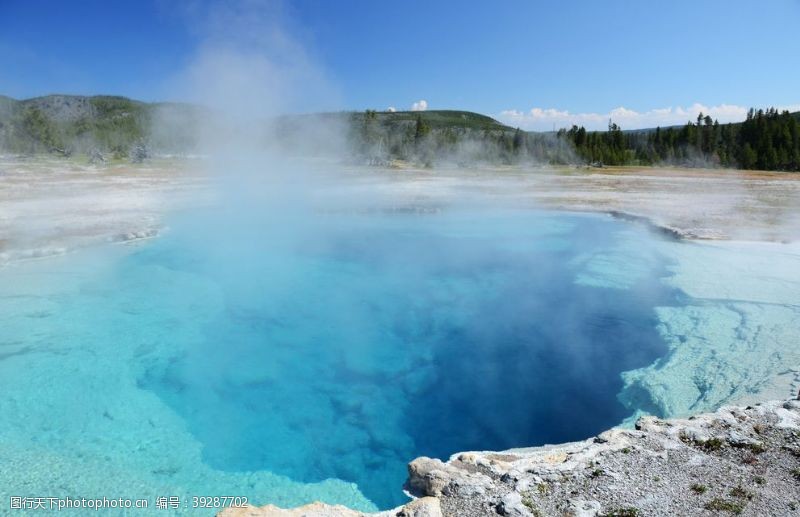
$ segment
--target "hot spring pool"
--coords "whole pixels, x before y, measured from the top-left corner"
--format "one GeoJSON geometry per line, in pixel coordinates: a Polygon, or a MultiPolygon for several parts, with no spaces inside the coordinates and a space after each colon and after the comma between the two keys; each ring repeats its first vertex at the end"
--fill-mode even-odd
{"type": "Polygon", "coordinates": [[[271,223],[241,231],[184,231],[181,221],[164,237],[134,246],[114,246],[53,259],[12,265],[0,272],[0,495],[133,497],[216,495],[246,496],[255,504],[295,505],[320,500],[370,510],[402,504],[407,462],[420,454],[443,458],[463,450],[498,450],[585,438],[623,421],[638,409],[653,410],[640,385],[620,402],[624,372],[641,370],[667,354],[672,344],[659,315],[691,306],[692,298],[664,279],[674,274],[662,240],[644,228],[599,216],[517,211],[455,209],[433,214],[398,213],[328,214],[308,227],[271,223]]]}

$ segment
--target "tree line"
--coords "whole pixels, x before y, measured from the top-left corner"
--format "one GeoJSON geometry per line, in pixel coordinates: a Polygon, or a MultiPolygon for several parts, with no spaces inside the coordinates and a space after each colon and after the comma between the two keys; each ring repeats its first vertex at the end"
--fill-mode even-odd
{"type": "Polygon", "coordinates": [[[355,156],[372,163],[398,159],[428,165],[443,162],[452,162],[464,165],[487,163],[512,164],[531,162],[540,164],[639,165],[672,165],[692,167],[719,167],[787,171],[800,171],[800,125],[798,115],[770,108],[766,110],[749,109],[745,122],[721,124],[703,113],[683,126],[627,131],[610,120],[607,131],[590,131],[576,125],[553,133],[535,133],[501,126],[489,128],[469,128],[456,125],[433,127],[424,114],[417,114],[415,119],[398,122],[380,122],[375,111],[353,115],[349,139],[355,156]]]}
{"type": "Polygon", "coordinates": [[[688,166],[716,166],[749,169],[788,171],[800,171],[800,125],[798,115],[770,108],[766,110],[749,109],[745,122],[721,124],[707,115],[699,114],[696,121],[679,127],[659,128],[653,130],[625,132],[611,121],[607,131],[587,132],[584,127],[573,126],[570,130],[563,129],[558,132],[559,138],[568,140],[580,158],[587,163],[613,165],[645,165],[668,164],[688,166]]]}
{"type": "MultiPolygon", "coordinates": [[[[800,114],[771,109],[749,110],[744,122],[723,124],[703,114],[683,126],[627,131],[610,120],[607,131],[589,131],[577,125],[551,133],[528,132],[511,128],[483,115],[463,111],[405,112],[347,112],[287,117],[275,126],[278,139],[294,145],[299,153],[316,152],[340,153],[350,160],[378,165],[401,160],[425,166],[445,165],[476,166],[483,164],[648,165],[664,164],[694,167],[725,167],[800,172],[800,114]],[[319,128],[325,128],[332,145],[320,145],[319,128]],[[345,149],[336,145],[342,135],[348,144],[345,149]]],[[[92,109],[73,120],[60,119],[33,105],[5,108],[0,102],[0,151],[30,154],[48,152],[89,154],[95,150],[116,157],[128,156],[132,150],[145,144],[160,152],[191,152],[197,144],[191,130],[203,123],[205,113],[189,105],[145,105],[122,98],[90,97],[92,109]]]]}

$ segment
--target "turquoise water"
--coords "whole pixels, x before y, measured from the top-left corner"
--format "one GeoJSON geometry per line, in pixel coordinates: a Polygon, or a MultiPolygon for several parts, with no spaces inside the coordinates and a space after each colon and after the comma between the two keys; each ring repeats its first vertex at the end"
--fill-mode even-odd
{"type": "Polygon", "coordinates": [[[438,213],[333,213],[293,224],[275,221],[224,229],[197,214],[175,222],[169,235],[134,247],[118,246],[51,260],[12,266],[2,272],[0,346],[0,470],[16,469],[17,475],[0,490],[2,497],[24,492],[153,498],[159,495],[246,495],[253,503],[293,505],[320,499],[368,510],[402,504],[407,462],[420,454],[443,458],[462,450],[492,450],[585,438],[618,423],[632,413],[617,401],[623,371],[644,367],[666,352],[653,308],[681,305],[686,297],[661,281],[667,265],[657,251],[658,239],[644,229],[602,217],[518,211],[454,209],[438,213]]]}

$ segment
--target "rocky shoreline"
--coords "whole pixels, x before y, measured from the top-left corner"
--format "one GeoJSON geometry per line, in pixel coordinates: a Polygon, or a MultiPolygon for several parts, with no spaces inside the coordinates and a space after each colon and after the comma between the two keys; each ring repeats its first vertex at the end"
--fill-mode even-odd
{"type": "Polygon", "coordinates": [[[747,407],[724,407],[715,412],[682,419],[663,420],[648,416],[639,419],[634,429],[613,428],[585,441],[499,452],[465,452],[454,455],[446,462],[424,457],[411,461],[406,489],[417,498],[400,508],[367,515],[342,507],[317,503],[286,511],[273,506],[232,508],[219,513],[219,517],[351,517],[362,516],[383,517],[562,516],[610,516],[739,515],[763,516],[798,515],[800,511],[800,400],[767,402],[747,407]]]}

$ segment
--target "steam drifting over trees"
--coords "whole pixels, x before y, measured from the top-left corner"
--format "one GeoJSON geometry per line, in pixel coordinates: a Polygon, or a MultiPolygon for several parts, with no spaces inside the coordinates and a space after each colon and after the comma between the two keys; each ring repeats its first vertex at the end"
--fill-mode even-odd
{"type": "MultiPolygon", "coordinates": [[[[682,126],[628,131],[609,120],[608,131],[590,131],[578,126],[547,133],[528,132],[507,126],[489,117],[471,112],[447,110],[421,111],[384,111],[348,112],[287,116],[262,121],[266,135],[271,127],[277,142],[299,153],[338,153],[339,158],[372,165],[386,165],[392,160],[402,160],[426,166],[448,163],[463,166],[486,164],[557,164],[652,165],[665,164],[695,167],[739,167],[747,169],[800,171],[800,113],[750,109],[744,122],[722,124],[703,114],[682,126]],[[319,132],[324,127],[331,143],[321,146],[319,132]]],[[[0,151],[13,153],[104,154],[117,158],[140,159],[144,148],[156,154],[198,152],[194,130],[209,113],[202,107],[186,104],[148,104],[120,97],[87,97],[56,95],[20,101],[0,96],[0,151]]]]}

